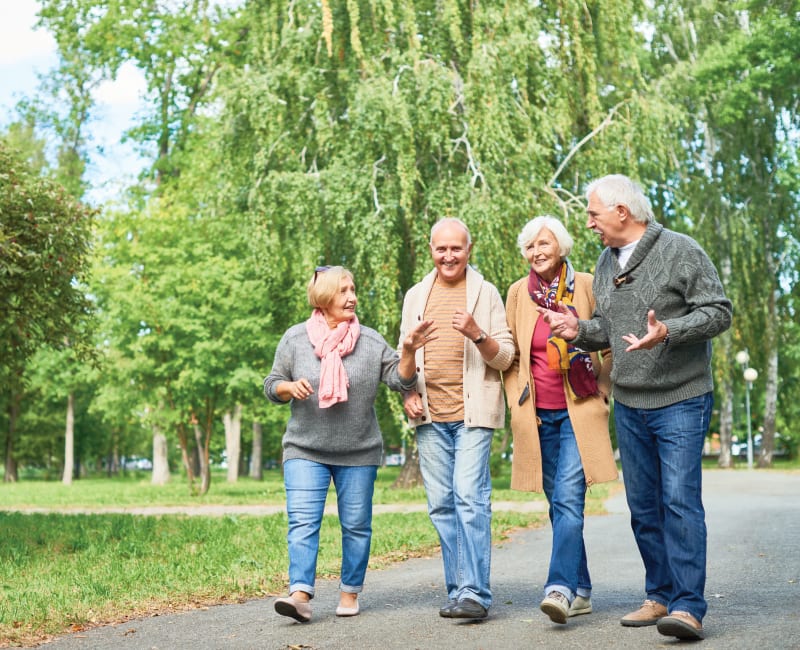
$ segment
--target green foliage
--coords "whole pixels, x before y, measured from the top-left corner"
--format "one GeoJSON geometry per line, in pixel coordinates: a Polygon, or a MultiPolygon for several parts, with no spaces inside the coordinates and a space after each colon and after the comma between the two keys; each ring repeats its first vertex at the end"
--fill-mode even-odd
{"type": "MultiPolygon", "coordinates": [[[[275,290],[285,297],[282,326],[302,319],[308,311],[300,297],[311,270],[318,263],[344,263],[355,272],[358,288],[370,298],[363,302],[364,320],[392,339],[397,331],[402,294],[431,267],[426,243],[431,225],[442,216],[460,216],[474,229],[476,246],[473,262],[502,290],[524,271],[514,244],[517,230],[533,215],[558,208],[569,216],[578,205],[556,196],[554,172],[561,157],[604,118],[608,109],[596,88],[593,72],[613,56],[621,71],[636,70],[636,59],[617,43],[621,27],[633,37],[630,9],[602,1],[589,16],[578,2],[560,3],[558,8],[521,3],[471,7],[456,1],[441,3],[400,3],[402,11],[389,11],[383,2],[335,4],[330,15],[311,2],[249,4],[248,22],[264,27],[247,34],[247,69],[224,71],[220,83],[225,106],[226,155],[231,161],[231,185],[238,184],[258,233],[252,243],[265,263],[274,265],[275,290]],[[332,49],[319,48],[318,34],[332,49]]],[[[625,130],[640,119],[655,133],[660,123],[649,110],[629,111],[625,130]]],[[[643,83],[636,76],[619,89],[620,96],[643,83]]],[[[628,159],[640,156],[633,139],[626,148],[628,159]]]]}
{"type": "Polygon", "coordinates": [[[91,304],[81,287],[87,276],[94,214],[90,209],[76,202],[58,185],[36,175],[18,155],[0,141],[0,300],[4,306],[0,324],[0,375],[19,370],[36,349],[46,344],[59,348],[69,345],[85,353],[88,345],[91,304]]]}
{"type": "MultiPolygon", "coordinates": [[[[793,323],[796,319],[798,168],[798,2],[739,0],[472,2],[464,0],[252,0],[233,10],[205,0],[176,7],[156,0],[45,0],[39,16],[58,42],[61,60],[50,81],[68,106],[56,128],[63,142],[61,171],[77,182],[69,191],[80,192],[81,127],[88,116],[87,91],[129,62],[142,70],[148,86],[147,109],[129,136],[150,152],[158,187],[143,187],[127,211],[104,213],[97,235],[96,279],[88,289],[101,306],[102,332],[96,341],[107,362],[89,408],[108,430],[104,444],[121,449],[142,446],[157,425],[173,435],[198,417],[213,450],[221,413],[242,402],[246,418],[264,422],[268,453],[276,453],[288,409],[267,408],[259,387],[281,333],[308,316],[305,287],[317,264],[344,264],[355,272],[361,321],[396,341],[402,296],[431,266],[427,242],[431,225],[442,216],[459,216],[471,227],[475,243],[472,262],[502,292],[528,270],[514,242],[522,225],[533,216],[549,212],[563,219],[576,241],[571,260],[578,269],[591,270],[599,252],[598,240],[584,228],[582,189],[592,178],[618,171],[639,179],[650,194],[659,220],[700,240],[719,267],[737,314],[732,332],[720,340],[715,371],[723,401],[738,390],[728,352],[745,345],[768,381],[762,401],[767,416],[782,392],[775,418],[783,429],[793,420],[793,323]]],[[[380,422],[392,444],[404,433],[397,395],[381,395],[380,422]]],[[[26,144],[26,159],[37,160],[37,148],[21,126],[13,136],[26,144]]]]}

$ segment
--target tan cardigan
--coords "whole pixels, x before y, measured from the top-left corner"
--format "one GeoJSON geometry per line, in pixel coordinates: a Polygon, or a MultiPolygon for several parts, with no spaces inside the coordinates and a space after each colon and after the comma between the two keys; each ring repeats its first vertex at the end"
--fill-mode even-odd
{"type": "MultiPolygon", "coordinates": [[[[539,315],[527,289],[528,280],[527,275],[509,288],[506,304],[507,319],[516,344],[516,354],[513,363],[504,374],[504,384],[511,417],[513,448],[511,488],[517,490],[543,492],[542,462],[535,408],[535,391],[530,365],[531,338],[539,315]],[[518,404],[527,384],[530,394],[518,404]]],[[[608,431],[611,358],[609,353],[601,356],[591,353],[601,395],[584,398],[572,398],[564,377],[568,412],[574,431],[584,470],[587,486],[616,479],[618,475],[608,431]]],[[[594,311],[594,298],[592,292],[592,275],[585,273],[576,273],[573,303],[580,318],[589,319],[594,311]]]]}
{"type": "MultiPolygon", "coordinates": [[[[513,362],[515,346],[507,322],[502,298],[495,286],[483,279],[482,275],[468,265],[467,270],[467,300],[466,309],[481,328],[497,341],[499,349],[494,358],[486,363],[474,343],[464,337],[463,386],[465,425],[469,427],[502,428],[505,423],[505,405],[502,385],[501,374],[513,362]]],[[[408,291],[404,299],[400,332],[400,345],[409,331],[423,320],[426,303],[438,272],[434,269],[408,291]]],[[[424,347],[416,351],[417,372],[418,376],[417,389],[421,396],[424,412],[420,418],[409,419],[410,427],[431,423],[425,380],[425,360],[424,347]]]]}

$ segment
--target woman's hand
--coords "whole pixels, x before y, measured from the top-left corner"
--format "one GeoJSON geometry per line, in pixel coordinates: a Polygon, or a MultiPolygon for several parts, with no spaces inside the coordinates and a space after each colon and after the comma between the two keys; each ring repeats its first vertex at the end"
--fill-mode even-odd
{"type": "Polygon", "coordinates": [[[422,347],[429,342],[438,338],[434,333],[437,329],[433,320],[426,320],[421,322],[418,326],[409,332],[403,342],[403,348],[404,352],[414,352],[422,347]]]}
{"type": "Polygon", "coordinates": [[[416,370],[416,351],[429,342],[438,338],[434,333],[437,329],[432,320],[425,320],[412,330],[408,334],[403,341],[402,349],[398,371],[399,376],[404,380],[414,377],[416,370]]]}
{"type": "Polygon", "coordinates": [[[289,401],[289,399],[305,400],[314,392],[310,383],[305,377],[292,382],[282,382],[276,386],[276,392],[279,398],[284,401],[289,401]]]}
{"type": "Polygon", "coordinates": [[[559,311],[555,312],[538,306],[537,310],[544,320],[550,327],[553,334],[565,340],[569,341],[578,336],[578,318],[562,303],[558,303],[559,311]]]}

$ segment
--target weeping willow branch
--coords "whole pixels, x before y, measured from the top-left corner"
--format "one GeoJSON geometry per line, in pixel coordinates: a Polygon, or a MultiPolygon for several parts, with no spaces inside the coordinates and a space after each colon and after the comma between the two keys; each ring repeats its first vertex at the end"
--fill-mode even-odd
{"type": "Polygon", "coordinates": [[[486,180],[479,168],[479,164],[474,157],[469,139],[467,138],[468,126],[466,122],[462,122],[464,129],[463,133],[459,138],[452,140],[454,145],[451,155],[458,149],[459,145],[463,145],[467,156],[468,166],[472,173],[471,185],[474,189],[478,180],[480,180],[482,185],[486,187],[486,180]]]}
{"type": "Polygon", "coordinates": [[[379,166],[386,160],[386,156],[382,154],[381,158],[373,163],[372,184],[371,188],[373,195],[373,200],[375,208],[374,216],[378,216],[383,210],[382,206],[380,205],[377,188],[377,176],[379,172],[379,166]]]}
{"type": "Polygon", "coordinates": [[[579,200],[575,196],[562,188],[555,188],[554,185],[566,166],[584,145],[612,124],[615,116],[620,107],[627,103],[628,100],[623,100],[610,109],[608,113],[601,123],[585,136],[572,148],[556,170],[548,182],[545,191],[551,195],[562,207],[566,217],[568,213],[569,204],[579,200]],[[568,196],[568,201],[564,201],[559,195],[560,191],[568,196]]]}

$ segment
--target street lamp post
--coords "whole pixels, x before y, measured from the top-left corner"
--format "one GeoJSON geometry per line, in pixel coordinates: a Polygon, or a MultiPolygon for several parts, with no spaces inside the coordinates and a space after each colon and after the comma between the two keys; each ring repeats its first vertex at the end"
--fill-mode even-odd
{"type": "Polygon", "coordinates": [[[752,429],[750,407],[750,393],[753,382],[758,378],[758,371],[748,366],[749,360],[749,353],[746,349],[736,354],[736,360],[743,369],[743,375],[746,385],[746,407],[747,429],[747,459],[748,469],[753,469],[753,450],[752,429]]]}

